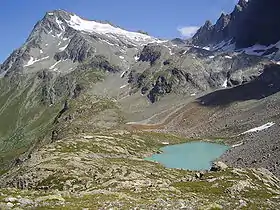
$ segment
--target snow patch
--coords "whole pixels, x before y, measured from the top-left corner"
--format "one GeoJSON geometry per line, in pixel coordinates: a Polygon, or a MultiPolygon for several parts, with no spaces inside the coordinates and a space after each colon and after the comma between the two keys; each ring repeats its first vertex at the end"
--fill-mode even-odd
{"type": "Polygon", "coordinates": [[[72,15],[70,20],[66,22],[68,25],[76,30],[85,32],[92,33],[106,34],[120,37],[124,37],[134,42],[137,42],[138,44],[143,43],[148,43],[153,42],[162,43],[163,41],[157,39],[147,35],[135,32],[131,32],[118,28],[106,23],[101,23],[93,21],[85,20],[76,15],[72,15]]]}
{"type": "Polygon", "coordinates": [[[0,78],[3,78],[8,71],[7,69],[6,71],[5,71],[1,73],[0,74],[0,78]]]}
{"type": "Polygon", "coordinates": [[[40,54],[44,53],[43,52],[43,50],[40,50],[40,54]]]}
{"type": "Polygon", "coordinates": [[[228,80],[227,78],[222,85],[223,88],[227,88],[227,84],[228,80]]]}
{"type": "Polygon", "coordinates": [[[127,85],[123,85],[119,88],[122,89],[128,86],[130,84],[125,84],[127,85]]]}
{"type": "Polygon", "coordinates": [[[42,59],[35,59],[31,56],[29,61],[28,61],[26,65],[24,65],[24,67],[28,67],[40,61],[41,61],[45,60],[49,58],[49,56],[41,58],[42,59]]]}
{"type": "Polygon", "coordinates": [[[53,16],[55,14],[52,13],[48,13],[48,15],[53,16]]]}
{"type": "Polygon", "coordinates": [[[61,61],[62,60],[58,61],[52,65],[49,69],[52,70],[56,71],[54,70],[56,69],[54,69],[56,65],[60,63],[61,61]]]}
{"type": "Polygon", "coordinates": [[[136,55],[137,56],[134,56],[135,61],[137,62],[138,61],[140,57],[136,55]]]}
{"type": "MultiPolygon", "coordinates": [[[[56,37],[60,38],[62,34],[62,32],[56,35],[58,36],[56,37]]],[[[54,35],[54,37],[55,37],[55,36],[54,35]]]]}
{"type": "Polygon", "coordinates": [[[243,134],[245,134],[255,132],[261,131],[269,128],[273,126],[274,125],[276,124],[274,122],[270,122],[268,123],[267,123],[261,126],[257,127],[254,128],[242,133],[243,134]]]}
{"type": "Polygon", "coordinates": [[[243,145],[245,143],[242,142],[234,145],[232,145],[232,148],[235,148],[243,145]]]}
{"type": "Polygon", "coordinates": [[[231,40],[227,41],[228,42],[223,41],[221,42],[216,45],[212,46],[208,47],[210,46],[202,47],[204,48],[202,49],[210,47],[210,51],[215,51],[232,52],[239,52],[244,53],[248,55],[261,56],[268,50],[272,48],[276,48],[280,49],[280,41],[275,44],[272,44],[268,46],[257,44],[251,46],[246,48],[236,49],[236,47],[235,43],[230,43],[233,41],[231,40]]]}
{"type": "Polygon", "coordinates": [[[192,93],[191,96],[196,96],[196,93],[192,93]]]}
{"type": "Polygon", "coordinates": [[[174,53],[173,53],[171,48],[169,46],[165,45],[162,45],[169,50],[169,54],[172,55],[174,55],[174,53]]]}
{"type": "Polygon", "coordinates": [[[124,59],[124,56],[119,56],[120,59],[124,59]]]}
{"type": "Polygon", "coordinates": [[[126,49],[121,48],[120,51],[121,52],[124,54],[126,54],[126,49]]]}
{"type": "Polygon", "coordinates": [[[120,74],[120,78],[123,78],[124,76],[127,72],[128,71],[123,71],[121,75],[120,74]]]}
{"type": "Polygon", "coordinates": [[[67,48],[69,44],[68,44],[63,47],[59,48],[59,51],[63,51],[67,48]]]}
{"type": "Polygon", "coordinates": [[[215,58],[215,56],[209,56],[210,60],[211,59],[215,58]]]}
{"type": "Polygon", "coordinates": [[[61,30],[64,31],[65,29],[63,25],[62,24],[63,22],[62,21],[57,18],[59,17],[56,17],[56,22],[61,30]]]}
{"type": "Polygon", "coordinates": [[[106,40],[101,40],[111,46],[119,46],[117,45],[112,43],[106,40]]]}
{"type": "Polygon", "coordinates": [[[225,56],[224,57],[224,58],[231,59],[232,59],[232,57],[227,55],[225,56]]]}
{"type": "Polygon", "coordinates": [[[83,136],[84,139],[93,139],[95,137],[93,136],[83,136]]]}
{"type": "Polygon", "coordinates": [[[268,48],[269,47],[265,46],[262,45],[257,44],[250,47],[241,49],[239,49],[243,52],[248,55],[252,55],[261,56],[268,48]]]}
{"type": "MultiPolygon", "coordinates": [[[[213,51],[217,51],[230,52],[234,52],[236,48],[235,43],[231,44],[232,40],[227,40],[229,41],[223,41],[215,45],[206,46],[202,47],[203,50],[204,48],[204,50],[213,51]]],[[[201,47],[197,46],[193,46],[200,49],[201,47]]]]}

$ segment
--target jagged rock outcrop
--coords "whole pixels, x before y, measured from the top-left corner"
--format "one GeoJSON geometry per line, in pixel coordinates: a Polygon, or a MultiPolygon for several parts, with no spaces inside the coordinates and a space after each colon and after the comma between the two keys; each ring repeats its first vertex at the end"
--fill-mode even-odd
{"type": "Polygon", "coordinates": [[[263,45],[267,45],[274,44],[280,40],[280,29],[279,31],[280,19],[278,9],[280,5],[280,2],[276,0],[267,1],[263,0],[252,0],[248,1],[244,0],[240,0],[234,9],[232,13],[228,14],[222,14],[214,26],[208,21],[202,26],[194,36],[192,40],[195,44],[204,46],[211,45],[215,45],[223,41],[226,42],[231,40],[231,43],[235,43],[237,48],[243,48],[251,46],[257,44],[263,45]]]}
{"type": "Polygon", "coordinates": [[[194,44],[199,45],[205,46],[213,44],[217,44],[223,41],[235,40],[236,36],[237,35],[239,30],[241,30],[240,25],[242,21],[242,17],[249,3],[245,0],[240,0],[234,9],[234,11],[230,14],[224,14],[223,12],[217,21],[214,25],[209,21],[206,21],[205,23],[197,32],[193,37],[192,40],[194,44]]]}
{"type": "Polygon", "coordinates": [[[146,45],[148,46],[144,46],[143,50],[141,52],[139,59],[139,61],[147,62],[151,62],[150,63],[152,66],[158,58],[159,59],[161,55],[161,46],[157,45],[146,45]]]}

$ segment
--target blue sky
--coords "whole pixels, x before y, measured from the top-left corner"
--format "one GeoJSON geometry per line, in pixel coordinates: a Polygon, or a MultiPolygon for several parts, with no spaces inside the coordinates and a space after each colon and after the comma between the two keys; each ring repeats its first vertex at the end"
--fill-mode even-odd
{"type": "Polygon", "coordinates": [[[214,21],[220,16],[221,12],[228,12],[232,10],[237,0],[137,0],[71,0],[46,0],[42,1],[36,0],[2,0],[0,14],[1,25],[0,42],[0,63],[4,61],[11,52],[23,44],[36,22],[42,18],[47,11],[58,9],[64,9],[75,13],[88,19],[108,20],[113,23],[129,30],[136,30],[140,29],[149,32],[150,35],[162,38],[169,38],[182,37],[182,33],[188,36],[198,26],[202,25],[207,19],[214,21]]]}

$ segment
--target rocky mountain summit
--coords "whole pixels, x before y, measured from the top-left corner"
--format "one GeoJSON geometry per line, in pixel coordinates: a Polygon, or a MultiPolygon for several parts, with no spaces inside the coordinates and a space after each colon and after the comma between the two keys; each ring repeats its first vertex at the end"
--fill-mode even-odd
{"type": "Polygon", "coordinates": [[[60,10],[50,11],[37,23],[24,44],[13,52],[0,67],[0,168],[0,208],[62,208],[108,209],[112,208],[127,209],[157,209],[161,208],[174,209],[184,208],[191,209],[201,208],[206,209],[252,209],[260,207],[271,209],[279,208],[280,183],[279,146],[279,77],[278,48],[280,37],[278,33],[279,20],[277,11],[278,1],[240,0],[231,14],[223,14],[214,25],[207,21],[190,40],[175,39],[163,40],[153,37],[142,31],[132,32],[105,21],[86,20],[70,12],[60,10]],[[221,158],[226,164],[219,162],[223,167],[213,167],[214,171],[190,171],[179,169],[168,169],[158,164],[143,160],[149,155],[160,152],[159,148],[167,144],[177,144],[196,140],[219,141],[232,147],[221,158]]]}
{"type": "Polygon", "coordinates": [[[199,29],[192,39],[194,44],[205,47],[209,47],[214,50],[240,51],[249,54],[260,55],[279,60],[279,42],[280,38],[279,23],[280,16],[277,8],[279,8],[280,4],[277,0],[268,1],[262,0],[240,0],[231,14],[222,14],[215,24],[208,21],[199,29]]]}
{"type": "Polygon", "coordinates": [[[60,10],[46,13],[42,20],[37,23],[24,45],[20,48],[14,51],[9,58],[5,61],[1,67],[1,72],[8,74],[14,73],[20,71],[24,71],[28,73],[40,70],[44,68],[49,70],[63,72],[67,73],[75,69],[76,63],[85,61],[86,59],[98,54],[107,55],[107,59],[113,63],[117,63],[124,68],[128,67],[130,62],[134,59],[134,55],[139,47],[151,42],[163,42],[157,39],[141,33],[129,32],[106,23],[85,20],[73,14],[60,10]],[[125,55],[127,51],[129,55],[125,55]]]}

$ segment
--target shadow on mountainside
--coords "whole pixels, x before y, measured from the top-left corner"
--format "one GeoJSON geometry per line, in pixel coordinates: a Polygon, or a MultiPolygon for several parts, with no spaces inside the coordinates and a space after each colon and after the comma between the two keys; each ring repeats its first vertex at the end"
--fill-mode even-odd
{"type": "Polygon", "coordinates": [[[273,64],[266,66],[263,72],[260,76],[248,83],[232,88],[228,89],[218,90],[209,94],[203,96],[197,99],[199,103],[205,106],[225,106],[230,104],[234,102],[250,100],[258,100],[267,97],[276,93],[280,91],[280,65],[273,64]]]}

